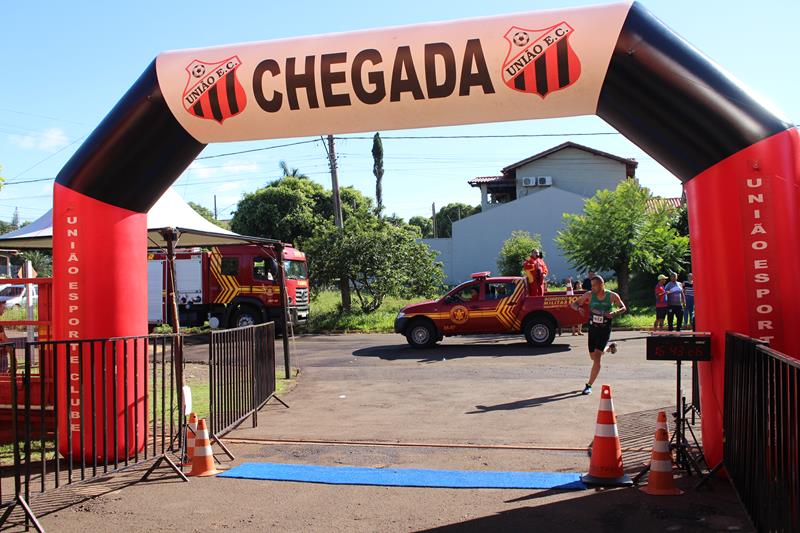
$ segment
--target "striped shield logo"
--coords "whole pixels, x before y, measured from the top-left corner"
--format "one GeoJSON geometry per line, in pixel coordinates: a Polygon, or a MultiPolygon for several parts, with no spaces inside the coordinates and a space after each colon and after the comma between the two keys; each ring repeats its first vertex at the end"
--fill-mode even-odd
{"type": "Polygon", "coordinates": [[[186,68],[188,79],[183,95],[183,105],[187,112],[199,118],[214,120],[221,124],[226,120],[242,112],[246,106],[246,96],[243,88],[236,76],[236,71],[241,64],[238,56],[233,56],[221,61],[211,63],[198,60],[193,60],[186,68]]]}
{"type": "Polygon", "coordinates": [[[536,94],[543,98],[552,92],[566,88],[576,82],[580,75],[581,70],[580,61],[569,43],[569,38],[574,30],[567,22],[561,22],[549,28],[532,30],[513,26],[504,36],[509,44],[509,51],[503,65],[503,80],[509,88],[517,91],[536,94]]]}

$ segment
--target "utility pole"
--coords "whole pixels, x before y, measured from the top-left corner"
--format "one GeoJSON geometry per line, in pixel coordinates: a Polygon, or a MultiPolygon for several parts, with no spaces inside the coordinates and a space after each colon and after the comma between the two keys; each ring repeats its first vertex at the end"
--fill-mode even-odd
{"type": "Polygon", "coordinates": [[[214,203],[213,201],[214,207],[214,216],[215,220],[218,220],[217,209],[217,198],[216,193],[213,197],[214,203]]]}
{"type": "MultiPolygon", "coordinates": [[[[335,226],[343,232],[343,219],[341,201],[339,191],[337,161],[336,163],[335,146],[333,135],[327,135],[327,150],[331,175],[334,218],[335,226]]],[[[351,300],[349,282],[347,276],[342,276],[340,280],[340,288],[342,300],[342,309],[348,312],[351,308],[351,300]]]]}
{"type": "Polygon", "coordinates": [[[436,202],[432,203],[432,222],[433,234],[433,238],[437,238],[436,212],[435,203],[436,202]]]}

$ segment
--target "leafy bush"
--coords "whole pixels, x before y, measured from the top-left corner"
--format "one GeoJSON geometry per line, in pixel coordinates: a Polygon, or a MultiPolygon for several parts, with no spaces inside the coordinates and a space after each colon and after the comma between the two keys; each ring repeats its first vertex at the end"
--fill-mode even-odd
{"type": "Polygon", "coordinates": [[[505,276],[517,276],[521,275],[524,261],[529,257],[532,249],[541,249],[541,238],[539,234],[533,235],[526,231],[517,230],[512,232],[511,237],[504,242],[497,260],[497,265],[500,275],[505,276]]]}

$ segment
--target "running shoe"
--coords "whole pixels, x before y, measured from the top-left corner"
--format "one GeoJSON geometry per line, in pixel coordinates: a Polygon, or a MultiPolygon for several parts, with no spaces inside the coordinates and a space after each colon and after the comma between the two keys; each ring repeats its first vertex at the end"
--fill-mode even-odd
{"type": "Polygon", "coordinates": [[[617,351],[617,344],[614,342],[613,342],[609,344],[606,351],[611,354],[615,354],[617,351]]]}
{"type": "Polygon", "coordinates": [[[582,395],[590,395],[592,392],[592,387],[591,385],[587,383],[584,388],[582,392],[582,395]]]}

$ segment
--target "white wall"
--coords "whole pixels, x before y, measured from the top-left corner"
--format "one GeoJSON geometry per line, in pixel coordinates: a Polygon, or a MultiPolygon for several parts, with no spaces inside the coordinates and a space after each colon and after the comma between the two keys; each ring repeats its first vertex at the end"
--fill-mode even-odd
{"type": "Polygon", "coordinates": [[[450,284],[454,284],[453,280],[453,268],[454,264],[453,257],[453,238],[430,238],[428,239],[420,239],[420,241],[428,245],[430,249],[438,253],[437,260],[443,263],[444,267],[444,271],[446,278],[446,283],[450,284]]]}
{"type": "Polygon", "coordinates": [[[560,279],[575,274],[561,254],[554,241],[557,231],[563,227],[562,214],[566,212],[578,212],[582,210],[585,198],[577,194],[554,187],[542,188],[538,194],[530,195],[509,203],[499,205],[486,212],[470,216],[453,224],[452,253],[452,260],[447,269],[448,283],[454,284],[466,280],[472,273],[489,270],[494,273],[498,272],[496,262],[503,243],[514,230],[525,230],[532,234],[540,234],[550,275],[560,279]]]}
{"type": "Polygon", "coordinates": [[[613,190],[621,180],[626,178],[626,165],[620,162],[575,148],[566,148],[516,169],[517,187],[517,199],[537,194],[548,188],[530,187],[522,187],[522,177],[545,176],[553,176],[553,186],[568,191],[587,197],[593,196],[597,190],[607,189],[613,190]]]}

